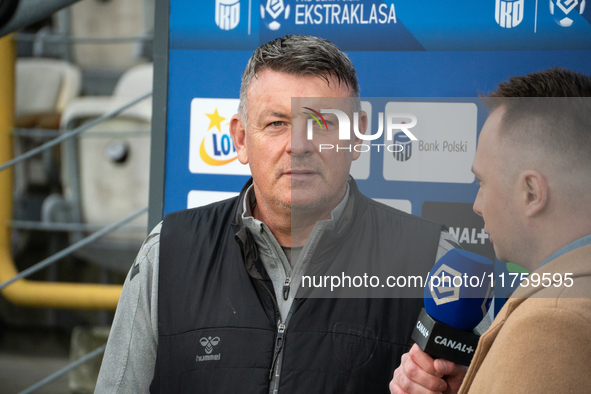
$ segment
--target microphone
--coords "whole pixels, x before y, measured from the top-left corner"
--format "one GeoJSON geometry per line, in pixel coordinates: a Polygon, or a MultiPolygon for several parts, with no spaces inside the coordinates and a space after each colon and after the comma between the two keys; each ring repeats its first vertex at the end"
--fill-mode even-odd
{"type": "Polygon", "coordinates": [[[442,358],[468,367],[471,361],[478,342],[479,336],[472,331],[485,316],[491,304],[493,296],[493,285],[492,281],[494,265],[491,260],[477,254],[460,249],[452,249],[439,259],[430,272],[424,292],[424,307],[421,312],[412,334],[412,338],[424,352],[435,358],[442,358]]]}

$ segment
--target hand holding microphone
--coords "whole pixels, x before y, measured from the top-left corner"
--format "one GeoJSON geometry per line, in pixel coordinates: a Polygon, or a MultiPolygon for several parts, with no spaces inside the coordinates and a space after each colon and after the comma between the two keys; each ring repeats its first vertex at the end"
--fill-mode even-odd
{"type": "Polygon", "coordinates": [[[428,283],[424,290],[424,298],[425,308],[422,310],[412,335],[417,343],[401,360],[401,365],[395,372],[390,387],[391,393],[398,394],[418,392],[425,393],[457,393],[477,345],[478,335],[471,332],[485,316],[492,301],[493,289],[489,276],[493,271],[494,266],[492,261],[479,255],[459,249],[452,249],[436,262],[430,273],[428,283]]]}
{"type": "Polygon", "coordinates": [[[410,351],[403,355],[400,366],[396,370],[389,387],[391,394],[432,393],[455,394],[457,393],[462,383],[467,371],[467,367],[442,359],[435,360],[430,356],[422,351],[417,344],[414,344],[410,351]]]}

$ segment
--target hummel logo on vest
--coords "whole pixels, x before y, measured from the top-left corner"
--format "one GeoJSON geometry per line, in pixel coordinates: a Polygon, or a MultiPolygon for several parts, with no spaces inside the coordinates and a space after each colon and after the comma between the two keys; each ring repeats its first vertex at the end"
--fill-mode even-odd
{"type": "Polygon", "coordinates": [[[205,346],[205,351],[206,355],[202,356],[196,355],[196,362],[207,361],[219,361],[221,358],[221,352],[216,355],[211,355],[214,346],[216,346],[220,341],[220,337],[214,337],[208,336],[210,337],[202,337],[199,342],[204,348],[205,346]]]}

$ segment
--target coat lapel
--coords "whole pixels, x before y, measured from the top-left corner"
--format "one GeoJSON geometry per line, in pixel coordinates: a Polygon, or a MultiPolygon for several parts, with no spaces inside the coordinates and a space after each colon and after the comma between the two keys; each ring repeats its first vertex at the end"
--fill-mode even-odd
{"type": "MultiPolygon", "coordinates": [[[[458,394],[464,394],[468,393],[476,375],[500,331],[510,315],[528,298],[533,296],[540,291],[544,291],[544,297],[552,297],[554,292],[557,297],[565,287],[554,287],[553,274],[560,273],[563,280],[564,278],[564,273],[571,273],[573,279],[579,276],[589,275],[591,267],[587,260],[591,250],[591,245],[587,245],[574,250],[563,255],[553,260],[535,271],[542,277],[544,273],[548,273],[552,281],[552,285],[548,287],[540,286],[534,286],[531,282],[525,287],[519,286],[500,311],[490,327],[480,338],[477,349],[461,388],[458,394]]],[[[573,289],[581,292],[588,293],[588,289],[573,289]]]]}

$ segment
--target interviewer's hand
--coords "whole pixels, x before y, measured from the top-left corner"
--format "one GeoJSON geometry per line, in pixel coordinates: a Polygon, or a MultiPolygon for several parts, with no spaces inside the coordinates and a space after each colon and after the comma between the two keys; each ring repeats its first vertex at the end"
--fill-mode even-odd
{"type": "Polygon", "coordinates": [[[389,387],[391,394],[432,394],[436,393],[451,394],[457,393],[465,376],[467,367],[442,359],[433,360],[433,358],[424,352],[415,344],[410,351],[402,356],[401,365],[395,370],[394,375],[389,387]]]}

